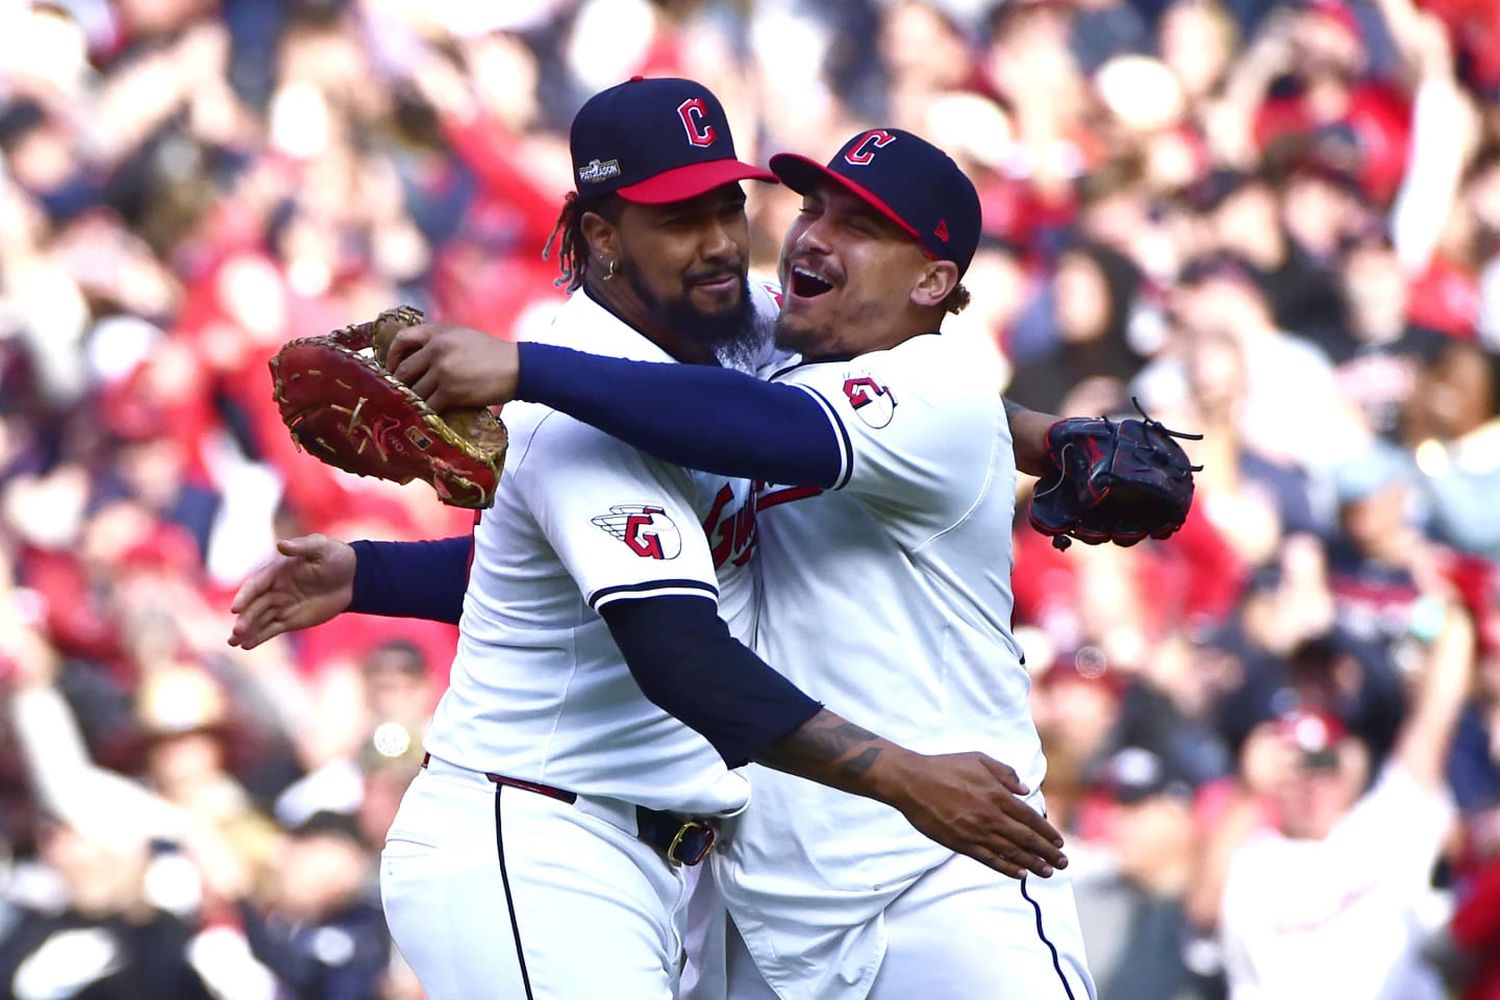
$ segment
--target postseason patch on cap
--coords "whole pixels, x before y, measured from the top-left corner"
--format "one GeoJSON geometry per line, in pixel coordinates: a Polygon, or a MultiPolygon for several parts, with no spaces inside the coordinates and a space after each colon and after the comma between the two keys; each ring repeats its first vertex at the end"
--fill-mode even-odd
{"type": "Polygon", "coordinates": [[[580,184],[591,184],[605,181],[620,175],[621,171],[618,160],[612,159],[605,161],[596,158],[577,169],[578,180],[580,184]]]}

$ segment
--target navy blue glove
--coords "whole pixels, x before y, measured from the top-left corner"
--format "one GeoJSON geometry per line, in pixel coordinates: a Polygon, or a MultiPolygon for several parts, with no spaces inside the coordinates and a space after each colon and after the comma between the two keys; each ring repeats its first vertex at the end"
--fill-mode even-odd
{"type": "Polygon", "coordinates": [[[1047,456],[1051,469],[1036,485],[1029,516],[1034,529],[1051,537],[1056,548],[1065,549],[1073,537],[1092,545],[1110,542],[1129,547],[1147,536],[1164,540],[1184,525],[1194,493],[1193,473],[1197,470],[1175,438],[1201,439],[1201,435],[1174,432],[1148,416],[1136,403],[1143,419],[1069,418],[1053,424],[1047,434],[1047,456]]]}

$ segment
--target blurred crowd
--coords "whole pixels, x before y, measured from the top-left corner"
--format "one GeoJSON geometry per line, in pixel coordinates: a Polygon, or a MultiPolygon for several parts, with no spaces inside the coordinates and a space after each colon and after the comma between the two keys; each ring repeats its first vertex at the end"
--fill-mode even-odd
{"type": "MultiPolygon", "coordinates": [[[[1018,521],[1015,615],[1048,756],[1050,818],[1067,831],[1091,960],[1104,1000],[1239,996],[1377,996],[1355,989],[1253,993],[1254,981],[1298,982],[1298,969],[1390,968],[1384,996],[1500,998],[1500,42],[1500,4],[1484,0],[833,0],[0,0],[0,779],[0,994],[39,997],[416,998],[421,993],[386,937],[374,888],[378,846],[409,778],[456,639],[450,626],[350,616],[249,652],[227,648],[229,596],[281,537],[319,530],[348,540],[465,534],[469,523],[428,491],[345,476],[296,451],[276,415],[265,360],[282,342],[367,318],[398,301],[511,338],[545,323],[563,296],[542,253],[570,183],[566,124],[587,95],[635,74],[692,76],[722,97],[744,160],[790,149],[824,160],[855,129],[885,123],[925,134],[955,156],[981,189],[987,231],[966,282],[973,302],[944,329],[992,344],[1018,403],[1063,414],[1149,414],[1205,438],[1185,443],[1202,469],[1193,517],[1170,542],[1055,551],[1018,521]],[[1293,847],[1332,844],[1341,866],[1293,847]],[[1269,892],[1289,871],[1306,892],[1269,892]]],[[[749,184],[754,269],[769,274],[796,195],[749,184]]]]}

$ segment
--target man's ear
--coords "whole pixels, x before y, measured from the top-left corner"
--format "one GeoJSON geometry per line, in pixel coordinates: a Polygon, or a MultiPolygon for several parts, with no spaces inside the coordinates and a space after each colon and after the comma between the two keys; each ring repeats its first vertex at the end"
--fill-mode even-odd
{"type": "Polygon", "coordinates": [[[616,226],[602,215],[590,211],[583,214],[580,221],[580,229],[590,248],[590,255],[597,260],[618,260],[620,250],[618,230],[616,226]]]}
{"type": "Polygon", "coordinates": [[[912,290],[910,297],[913,304],[923,308],[940,306],[959,283],[959,275],[957,265],[951,261],[930,261],[925,266],[912,290]]]}

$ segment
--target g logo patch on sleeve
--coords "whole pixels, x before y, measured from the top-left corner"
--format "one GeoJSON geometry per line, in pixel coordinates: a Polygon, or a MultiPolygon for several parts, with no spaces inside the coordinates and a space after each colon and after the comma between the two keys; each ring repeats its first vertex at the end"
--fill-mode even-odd
{"type": "Polygon", "coordinates": [[[864,423],[875,429],[884,428],[893,418],[897,400],[887,387],[868,375],[850,373],[843,385],[843,391],[855,413],[864,423]]]}
{"type": "Polygon", "coordinates": [[[661,507],[648,505],[611,505],[609,514],[593,517],[592,523],[622,541],[639,557],[663,560],[675,559],[682,550],[681,534],[674,522],[661,507]]]}

